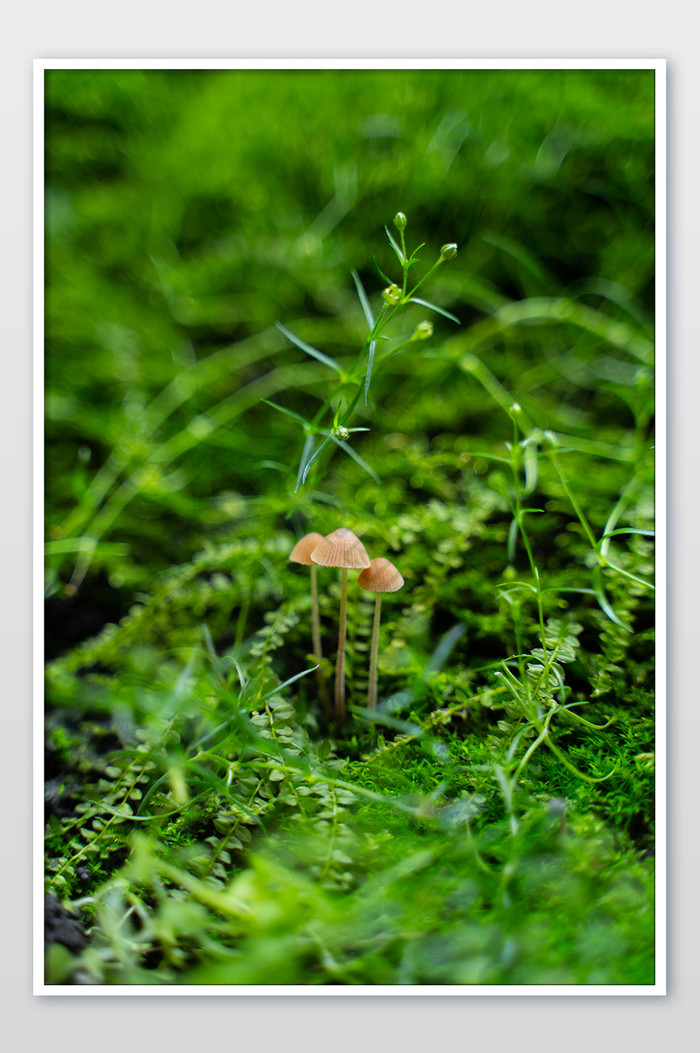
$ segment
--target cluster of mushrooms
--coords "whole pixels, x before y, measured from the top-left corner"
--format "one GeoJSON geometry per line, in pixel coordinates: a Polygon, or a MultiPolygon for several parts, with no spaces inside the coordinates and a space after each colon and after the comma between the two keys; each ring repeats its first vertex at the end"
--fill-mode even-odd
{"type": "Polygon", "coordinates": [[[358,584],[365,590],[376,593],[369,673],[368,709],[377,708],[377,663],[381,602],[383,593],[397,592],[404,584],[404,580],[394,565],[386,558],[370,559],[360,539],[349,528],[341,527],[325,537],[318,533],[308,533],[298,541],[289,556],[290,561],[311,566],[312,626],[313,652],[318,666],[317,673],[320,694],[328,715],[332,713],[329,692],[320,665],[321,651],[317,577],[317,566],[341,568],[341,589],[339,637],[335,684],[335,717],[338,725],[342,725],[345,718],[345,648],[347,628],[347,585],[349,568],[359,570],[358,584]]]}

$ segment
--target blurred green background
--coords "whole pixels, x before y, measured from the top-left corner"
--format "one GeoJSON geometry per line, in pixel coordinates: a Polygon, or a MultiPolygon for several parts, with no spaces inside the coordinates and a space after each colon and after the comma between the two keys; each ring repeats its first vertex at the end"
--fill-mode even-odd
{"type": "MultiPolygon", "coordinates": [[[[140,70],[51,70],[46,73],[46,179],[47,871],[50,890],[81,905],[90,933],[80,960],[54,941],[47,961],[51,982],[64,983],[81,970],[100,983],[651,983],[654,975],[654,366],[654,72],[645,70],[140,70]],[[343,524],[358,532],[370,553],[395,559],[407,585],[383,606],[379,664],[380,725],[363,718],[372,600],[352,583],[348,619],[348,723],[340,734],[324,722],[310,669],[308,574],[287,560],[295,539],[309,529],[325,534],[343,524]],[[286,338],[275,322],[348,368],[363,345],[368,327],[351,274],[356,269],[377,316],[386,280],[401,276],[384,228],[401,209],[409,251],[422,241],[418,279],[451,241],[459,250],[420,291],[460,323],[410,303],[386,332],[398,344],[429,318],[435,333],[378,364],[348,441],[370,469],[329,447],[301,488],[294,487],[305,438],[298,422],[262,399],[310,420],[334,391],[338,376],[286,338]],[[231,917],[230,888],[251,910],[231,917]]],[[[330,680],[337,621],[338,582],[325,570],[320,577],[325,670],[330,680]]]]}
{"type": "MultiPolygon", "coordinates": [[[[469,327],[507,301],[535,295],[567,295],[648,329],[653,303],[653,71],[638,70],[55,70],[46,72],[46,396],[49,654],[56,653],[127,610],[134,594],[166,567],[190,558],[206,537],[218,537],[247,519],[252,498],[282,485],[272,463],[295,464],[299,431],[258,401],[285,389],[286,406],[311,417],[328,379],[273,328],[277,319],[333,356],[353,355],[364,337],[365,325],[349,272],[357,268],[371,299],[383,288],[372,259],[386,272],[393,259],[382,229],[400,208],[409,217],[408,243],[426,242],[426,263],[447,240],[459,243],[459,257],[441,272],[434,297],[469,327]],[[299,363],[299,376],[274,370],[299,363]]],[[[591,338],[575,356],[558,334],[530,343],[525,332],[490,348],[490,369],[522,396],[546,389],[553,416],[540,426],[562,425],[558,396],[568,403],[566,430],[588,435],[629,425],[624,404],[600,389],[628,368],[614,360],[586,375],[602,344],[591,338]]],[[[384,431],[484,436],[492,425],[481,391],[455,388],[448,373],[428,372],[414,354],[375,376],[375,402],[384,431]]],[[[433,348],[457,331],[451,322],[432,315],[437,330],[433,348]]],[[[369,459],[373,435],[356,437],[355,447],[369,459]]],[[[426,315],[411,307],[405,330],[426,315]]]]}

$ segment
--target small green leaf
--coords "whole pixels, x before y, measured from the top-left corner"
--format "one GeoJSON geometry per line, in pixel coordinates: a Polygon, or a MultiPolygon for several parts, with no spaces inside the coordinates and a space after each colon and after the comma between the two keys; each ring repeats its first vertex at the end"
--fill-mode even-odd
{"type": "Polygon", "coordinates": [[[313,426],[309,420],[298,414],[267,399],[261,399],[262,402],[286,416],[296,421],[306,428],[312,428],[313,426]]]}
{"type": "Polygon", "coordinates": [[[403,254],[400,248],[386,225],[385,226],[385,231],[389,240],[389,241],[401,264],[403,268],[406,262],[403,254]]]}
{"type": "Polygon", "coordinates": [[[420,243],[413,251],[410,258],[407,262],[407,269],[415,263],[421,262],[416,254],[424,247],[425,247],[425,243],[420,243]]]}
{"type": "Polygon", "coordinates": [[[377,271],[382,280],[388,285],[392,285],[392,279],[387,276],[381,269],[375,257],[373,255],[373,260],[377,271]]]}
{"type": "Polygon", "coordinates": [[[297,492],[305,479],[308,472],[308,467],[312,457],[315,444],[315,439],[313,435],[307,434],[305,440],[298,468],[295,488],[295,492],[297,492]]]}

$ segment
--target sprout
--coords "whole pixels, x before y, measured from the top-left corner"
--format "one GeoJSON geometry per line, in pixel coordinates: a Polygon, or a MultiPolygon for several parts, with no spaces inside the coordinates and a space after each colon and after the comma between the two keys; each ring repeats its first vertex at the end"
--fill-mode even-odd
{"type": "Polygon", "coordinates": [[[404,584],[404,580],[398,570],[389,560],[380,557],[371,561],[368,568],[362,570],[358,578],[358,584],[367,591],[376,592],[376,597],[371,648],[368,696],[368,709],[376,709],[377,699],[377,683],[378,645],[382,593],[398,591],[404,584]]]}
{"type": "Polygon", "coordinates": [[[367,552],[358,537],[350,529],[342,527],[336,530],[320,541],[310,554],[312,561],[318,565],[342,568],[339,635],[335,688],[335,707],[337,724],[342,727],[345,716],[345,648],[347,629],[347,583],[348,569],[359,569],[369,567],[370,561],[367,552]]]}

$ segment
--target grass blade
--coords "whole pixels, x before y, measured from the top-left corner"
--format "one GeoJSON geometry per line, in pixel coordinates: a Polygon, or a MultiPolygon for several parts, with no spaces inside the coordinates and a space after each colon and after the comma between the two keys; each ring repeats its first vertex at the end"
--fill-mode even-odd
{"type": "Polygon", "coordinates": [[[211,664],[212,670],[218,682],[223,685],[225,682],[220,670],[220,662],[213,643],[210,632],[207,625],[203,622],[202,629],[206,650],[211,664]]]}
{"type": "Polygon", "coordinates": [[[454,315],[449,312],[430,302],[417,297],[412,297],[410,302],[418,304],[427,308],[443,316],[457,324],[461,324],[459,319],[454,315]]]}
{"type": "Polygon", "coordinates": [[[349,444],[344,441],[339,439],[331,433],[324,432],[328,439],[333,442],[352,458],[375,482],[381,482],[380,478],[374,470],[368,464],[349,444]]]}
{"type": "Polygon", "coordinates": [[[376,341],[372,341],[369,346],[368,353],[368,361],[363,390],[364,396],[364,404],[368,405],[368,396],[370,385],[374,361],[376,346],[376,341]]]}
{"type": "Polygon", "coordinates": [[[457,642],[466,633],[466,625],[459,623],[445,633],[430,657],[426,665],[425,672],[440,672],[457,642]]]}
{"type": "Polygon", "coordinates": [[[277,329],[302,351],[341,374],[343,369],[336,361],[317,349],[308,344],[295,335],[279,322],[275,322],[277,329]]]}
{"type": "Polygon", "coordinates": [[[608,618],[614,623],[631,634],[633,630],[623,622],[617,614],[607,598],[604,589],[602,579],[602,571],[600,565],[596,565],[592,573],[595,594],[599,605],[608,618]]]}
{"type": "Polygon", "coordinates": [[[508,560],[511,565],[514,561],[519,527],[518,521],[514,518],[511,522],[508,533],[507,550],[508,560]]]}
{"type": "Polygon", "coordinates": [[[295,487],[295,494],[298,490],[306,477],[307,471],[307,467],[312,457],[315,444],[315,439],[313,435],[307,434],[305,440],[298,468],[295,487]]]}
{"type": "Polygon", "coordinates": [[[315,671],[319,666],[313,666],[312,668],[306,669],[285,681],[261,697],[260,701],[263,701],[278,693],[297,680],[315,671]]]}
{"type": "Polygon", "coordinates": [[[357,271],[354,270],[350,272],[354,281],[360,302],[368,325],[371,331],[374,328],[375,320],[363,285],[357,271]]]}
{"type": "Polygon", "coordinates": [[[605,566],[610,569],[618,573],[629,580],[642,587],[650,590],[655,591],[655,586],[653,582],[650,582],[636,575],[631,573],[610,560],[606,556],[605,561],[605,566]]]}
{"type": "Polygon", "coordinates": [[[322,443],[317,448],[313,454],[309,458],[301,474],[301,485],[304,484],[308,476],[309,470],[318,459],[326,447],[330,444],[331,439],[327,436],[322,443]]]}
{"type": "Polygon", "coordinates": [[[511,459],[498,455],[491,454],[479,451],[470,450],[466,450],[463,455],[474,458],[481,458],[485,460],[489,460],[499,462],[509,466],[512,464],[511,459]]]}
{"type": "Polygon", "coordinates": [[[602,536],[601,541],[617,535],[630,534],[636,534],[646,536],[655,537],[655,531],[650,529],[630,528],[620,528],[606,533],[602,536]]]}
{"type": "MultiPolygon", "coordinates": [[[[360,302],[368,325],[371,331],[374,329],[375,321],[371,307],[359,275],[354,269],[351,273],[354,280],[360,302]]],[[[364,384],[364,403],[367,405],[370,384],[376,347],[376,340],[370,341],[368,352],[368,362],[364,384]]]]}
{"type": "Polygon", "coordinates": [[[303,425],[305,428],[312,427],[311,422],[302,416],[267,399],[260,399],[263,403],[303,425]]]}
{"type": "Polygon", "coordinates": [[[419,725],[393,717],[388,713],[378,709],[369,710],[365,707],[351,705],[349,710],[369,723],[383,725],[404,734],[411,736],[411,738],[420,740],[425,734],[424,730],[419,725]]]}

